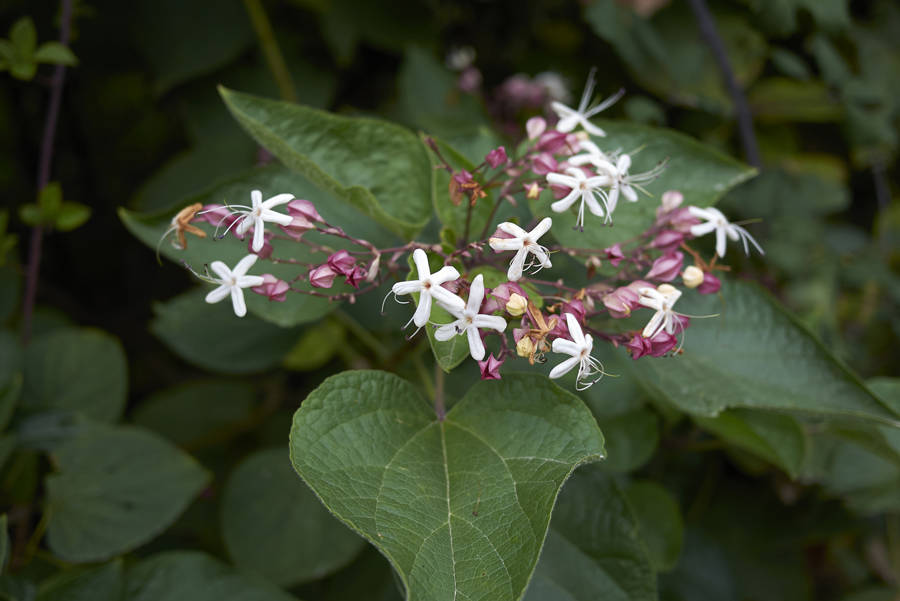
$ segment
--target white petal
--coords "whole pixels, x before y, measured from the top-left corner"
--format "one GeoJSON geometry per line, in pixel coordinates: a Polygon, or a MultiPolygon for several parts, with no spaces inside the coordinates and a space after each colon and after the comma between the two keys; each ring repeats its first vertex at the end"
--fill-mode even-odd
{"type": "Polygon", "coordinates": [[[551,228],[552,224],[552,220],[550,217],[546,217],[530,232],[529,237],[534,241],[535,241],[545,234],[551,228]]]}
{"type": "Polygon", "coordinates": [[[708,209],[710,208],[704,209],[699,207],[693,206],[689,206],[688,209],[692,215],[701,219],[710,220],[714,220],[717,216],[708,209]]]}
{"type": "Polygon", "coordinates": [[[235,234],[240,237],[241,237],[254,225],[255,221],[249,214],[245,214],[239,218],[240,220],[235,227],[235,234]]]}
{"type": "Polygon", "coordinates": [[[601,137],[606,137],[606,132],[602,129],[594,125],[589,121],[587,119],[583,119],[581,122],[582,125],[587,132],[594,136],[601,137]]]}
{"type": "Polygon", "coordinates": [[[483,275],[479,273],[474,279],[471,285],[468,299],[466,305],[466,310],[472,313],[478,313],[484,298],[484,290],[483,275]]]}
{"type": "Polygon", "coordinates": [[[577,319],[572,313],[566,313],[565,316],[568,330],[572,339],[578,346],[583,347],[585,346],[585,339],[577,319]]]}
{"type": "Polygon", "coordinates": [[[454,281],[460,277],[458,270],[454,267],[450,266],[446,266],[431,275],[431,281],[435,284],[442,284],[447,282],[454,281]]]}
{"type": "Polygon", "coordinates": [[[268,209],[263,209],[261,212],[261,219],[265,222],[275,223],[280,225],[287,226],[291,224],[293,220],[293,217],[268,209]]]}
{"type": "Polygon", "coordinates": [[[577,111],[557,101],[552,101],[551,106],[552,110],[561,118],[573,115],[577,111]]]}
{"type": "Polygon", "coordinates": [[[589,209],[592,214],[599,217],[603,217],[605,213],[602,207],[601,207],[593,193],[586,193],[583,197],[589,209]]]}
{"type": "Polygon", "coordinates": [[[607,199],[607,206],[610,212],[610,213],[614,212],[617,205],[619,194],[619,185],[614,185],[610,190],[607,199]]]}
{"type": "Polygon", "coordinates": [[[228,296],[232,287],[223,284],[208,293],[205,298],[205,302],[212,304],[219,302],[228,296]]]}
{"type": "Polygon", "coordinates": [[[547,182],[550,184],[572,188],[577,188],[581,180],[574,177],[565,175],[560,173],[547,173],[546,178],[547,182]]]}
{"type": "Polygon", "coordinates": [[[563,212],[569,209],[578,197],[582,196],[582,191],[574,188],[566,197],[551,204],[551,209],[555,212],[563,212]]]}
{"type": "Polygon", "coordinates": [[[580,118],[580,114],[574,113],[559,120],[556,127],[557,131],[564,133],[568,133],[572,131],[579,124],[580,118]]]}
{"type": "Polygon", "coordinates": [[[249,276],[245,275],[236,278],[236,286],[242,288],[247,288],[252,287],[264,285],[263,284],[265,280],[262,276],[249,276]]]}
{"type": "Polygon", "coordinates": [[[724,258],[726,250],[726,245],[727,245],[725,229],[720,227],[716,229],[716,252],[720,257],[724,258]]]}
{"type": "Polygon", "coordinates": [[[232,276],[231,270],[221,261],[213,261],[210,265],[211,270],[217,274],[222,280],[230,280],[232,276]]]}
{"type": "Polygon", "coordinates": [[[252,206],[255,210],[262,202],[262,194],[260,190],[251,190],[251,196],[252,206]]]}
{"type": "Polygon", "coordinates": [[[476,328],[487,329],[492,329],[502,333],[505,330],[507,323],[505,319],[499,316],[487,315],[478,315],[473,318],[473,324],[476,328]]]}
{"type": "Polygon", "coordinates": [[[739,226],[729,225],[724,228],[724,229],[729,239],[733,241],[738,241],[740,238],[738,230],[739,226]]]}
{"type": "Polygon", "coordinates": [[[263,209],[271,209],[272,207],[281,205],[289,202],[295,198],[294,194],[285,193],[281,193],[283,194],[278,194],[268,199],[262,203],[263,209]]]}
{"type": "Polygon", "coordinates": [[[522,248],[522,239],[490,238],[489,243],[492,249],[498,252],[517,250],[522,248]]]}
{"type": "Polygon", "coordinates": [[[708,221],[704,223],[691,226],[690,231],[693,236],[698,237],[705,235],[711,232],[716,228],[716,224],[712,221],[708,221]]]}
{"type": "Polygon", "coordinates": [[[431,295],[424,291],[420,295],[418,306],[414,314],[413,319],[414,324],[418,327],[424,326],[427,322],[430,316],[432,301],[431,295]]]}
{"type": "Polygon", "coordinates": [[[638,200],[638,196],[633,187],[626,184],[622,186],[622,192],[625,198],[631,202],[635,202],[638,200]]]}
{"type": "Polygon", "coordinates": [[[618,159],[616,165],[617,171],[620,173],[627,172],[630,167],[632,163],[630,156],[627,154],[622,154],[618,159]]]}
{"type": "Polygon", "coordinates": [[[258,252],[264,247],[265,240],[264,235],[264,228],[262,225],[262,219],[258,219],[254,231],[252,246],[253,251],[258,252]]]}
{"type": "Polygon", "coordinates": [[[235,314],[239,317],[245,316],[247,311],[242,289],[236,286],[231,288],[231,297],[235,314]]]}
{"type": "Polygon", "coordinates": [[[421,248],[416,248],[413,253],[413,261],[416,267],[419,280],[423,280],[430,276],[430,269],[426,253],[421,248]]]}
{"type": "Polygon", "coordinates": [[[471,327],[466,330],[471,356],[477,361],[483,360],[485,353],[485,348],[484,346],[477,328],[471,327]]]}
{"type": "Polygon", "coordinates": [[[405,295],[420,291],[422,287],[421,281],[415,280],[411,281],[397,282],[392,286],[392,290],[395,295],[405,295]]]}
{"type": "Polygon", "coordinates": [[[552,347],[553,352],[557,353],[566,354],[572,356],[579,356],[581,352],[581,347],[569,340],[558,337],[553,340],[552,347]]]}
{"type": "Polygon", "coordinates": [[[642,336],[645,338],[651,338],[657,333],[662,323],[664,316],[664,311],[657,311],[642,331],[642,336]]]}
{"type": "Polygon", "coordinates": [[[517,281],[521,278],[525,259],[528,253],[526,249],[522,247],[516,254],[512,260],[508,269],[507,276],[509,281],[517,281]]]}
{"type": "Polygon", "coordinates": [[[231,274],[236,278],[244,276],[249,269],[255,264],[258,259],[258,255],[252,254],[248,254],[238,262],[231,274]]]}
{"type": "Polygon", "coordinates": [[[566,374],[574,367],[578,365],[580,357],[578,356],[574,356],[565,360],[553,368],[549,374],[549,378],[554,379],[558,378],[566,374]]]}
{"type": "Polygon", "coordinates": [[[522,238],[526,236],[527,232],[522,228],[516,224],[509,222],[501,222],[497,227],[502,231],[514,237],[518,238],[522,238]]]}
{"type": "Polygon", "coordinates": [[[460,297],[441,287],[437,286],[433,286],[430,289],[430,295],[445,309],[452,313],[461,313],[465,308],[465,303],[460,297]]]}
{"type": "Polygon", "coordinates": [[[459,334],[459,333],[456,327],[457,322],[453,322],[453,323],[440,326],[434,332],[435,339],[442,342],[447,341],[459,334]]]}
{"type": "Polygon", "coordinates": [[[540,263],[542,267],[547,268],[553,267],[546,252],[540,248],[533,245],[528,249],[537,259],[540,263]]]}

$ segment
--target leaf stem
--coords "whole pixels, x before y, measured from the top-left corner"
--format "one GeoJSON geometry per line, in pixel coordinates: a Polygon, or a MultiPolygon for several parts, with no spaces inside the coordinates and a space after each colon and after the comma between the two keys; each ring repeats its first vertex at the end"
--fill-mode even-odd
{"type": "Polygon", "coordinates": [[[435,360],[435,374],[434,378],[435,382],[434,399],[434,408],[439,421],[443,421],[446,416],[446,412],[444,396],[444,372],[439,363],[435,360]]]}
{"type": "Polygon", "coordinates": [[[268,66],[278,86],[281,98],[286,101],[295,103],[298,101],[291,75],[281,52],[270,21],[260,0],[244,0],[245,7],[249,15],[255,32],[258,38],[268,66]]]}
{"type": "MultiPolygon", "coordinates": [[[[56,129],[61,105],[62,94],[65,77],[65,65],[56,65],[50,84],[50,101],[45,120],[40,153],[36,188],[39,194],[49,183],[56,129]]],[[[22,334],[23,344],[27,344],[31,334],[31,322],[36,295],[40,267],[43,232],[43,228],[40,224],[33,227],[29,247],[29,259],[26,271],[26,285],[23,303],[23,315],[22,334]]],[[[72,0],[62,0],[60,24],[60,44],[67,45],[69,41],[72,10],[72,0]]]]}

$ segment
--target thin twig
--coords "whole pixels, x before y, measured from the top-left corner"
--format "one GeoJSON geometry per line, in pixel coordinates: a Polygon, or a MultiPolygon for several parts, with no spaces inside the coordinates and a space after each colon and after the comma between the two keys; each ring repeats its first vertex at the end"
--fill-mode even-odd
{"type": "Polygon", "coordinates": [[[712,51],[726,84],[735,108],[740,137],[747,162],[757,168],[762,168],[762,163],[756,138],[754,133],[752,115],[746,97],[737,80],[728,58],[724,43],[719,35],[714,21],[705,0],[689,0],[700,30],[701,34],[712,51]]]}
{"type": "MultiPolygon", "coordinates": [[[[51,81],[50,100],[43,130],[36,188],[39,194],[49,183],[56,129],[61,105],[62,94],[65,77],[65,65],[56,65],[51,81]]],[[[37,284],[40,268],[43,228],[40,224],[33,227],[29,249],[29,260],[26,273],[26,286],[23,304],[23,317],[22,332],[23,344],[28,344],[31,332],[31,320],[36,296],[37,284]]],[[[62,0],[60,27],[60,44],[68,45],[70,34],[70,26],[72,10],[72,0],[62,0]]]]}
{"type": "Polygon", "coordinates": [[[269,68],[278,86],[281,98],[286,101],[297,103],[297,98],[292,78],[278,44],[270,21],[260,0],[244,0],[245,7],[249,15],[254,29],[259,41],[269,68]]]}

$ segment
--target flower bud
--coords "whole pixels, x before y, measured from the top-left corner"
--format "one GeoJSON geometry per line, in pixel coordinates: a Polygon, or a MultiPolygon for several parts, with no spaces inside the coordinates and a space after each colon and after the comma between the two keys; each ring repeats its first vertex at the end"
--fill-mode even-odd
{"type": "Polygon", "coordinates": [[[529,336],[524,336],[516,343],[516,351],[518,356],[523,357],[530,357],[534,351],[534,344],[529,336]]]}
{"type": "Polygon", "coordinates": [[[631,354],[632,359],[636,360],[650,353],[651,347],[649,340],[644,338],[640,333],[636,333],[632,338],[625,346],[631,354]]]}
{"type": "Polygon", "coordinates": [[[718,292],[721,287],[721,281],[711,273],[708,272],[703,275],[703,282],[698,286],[697,290],[702,294],[713,294],[718,292]]]}
{"type": "Polygon", "coordinates": [[[620,262],[624,259],[624,255],[622,251],[619,242],[603,250],[606,256],[606,257],[614,267],[618,266],[620,262]]]}
{"type": "Polygon", "coordinates": [[[521,316],[525,311],[527,307],[527,299],[517,293],[512,293],[508,301],[505,306],[507,312],[511,315],[515,317],[521,316]]]}
{"type": "Polygon", "coordinates": [[[672,230],[664,230],[655,237],[651,243],[651,247],[666,251],[671,251],[676,249],[681,244],[684,239],[685,233],[672,230]]]}
{"type": "Polygon", "coordinates": [[[251,290],[256,293],[267,297],[269,301],[282,302],[286,301],[286,292],[290,289],[290,285],[285,281],[277,278],[271,274],[263,274],[263,285],[252,287],[251,290]]]}
{"type": "Polygon", "coordinates": [[[640,296],[636,290],[628,286],[618,288],[602,298],[602,302],[609,312],[611,317],[618,319],[628,317],[632,310],[640,306],[639,301],[640,296]]]}
{"type": "Polygon", "coordinates": [[[509,160],[504,146],[500,146],[492,150],[485,156],[485,162],[493,168],[496,168],[507,163],[509,160]]]}
{"type": "Polygon", "coordinates": [[[658,217],[662,214],[670,212],[679,207],[682,203],[684,199],[683,194],[676,190],[671,190],[664,192],[661,198],[661,205],[657,210],[658,217]]]}
{"type": "Polygon", "coordinates": [[[479,361],[478,363],[481,373],[481,379],[484,380],[497,379],[497,380],[501,379],[499,370],[505,360],[501,359],[495,359],[492,353],[483,361],[479,361]]]}
{"type": "Polygon", "coordinates": [[[223,205],[211,204],[202,206],[202,210],[195,214],[195,218],[191,221],[205,221],[217,228],[222,228],[224,232],[241,216],[230,212],[232,211],[223,205]]]}
{"type": "Polygon", "coordinates": [[[671,281],[678,275],[681,270],[683,263],[683,253],[679,251],[673,251],[665,254],[656,260],[645,277],[665,281],[671,281]]]}
{"type": "Polygon", "coordinates": [[[531,170],[538,175],[545,175],[552,172],[556,172],[558,169],[558,163],[554,157],[547,153],[541,153],[532,160],[531,170]]]}
{"type": "Polygon", "coordinates": [[[691,265],[684,269],[682,275],[682,279],[685,286],[692,289],[701,285],[704,280],[704,272],[699,268],[693,265],[691,265]]]}
{"type": "Polygon", "coordinates": [[[662,330],[661,330],[648,340],[649,344],[649,354],[654,357],[660,357],[665,355],[677,346],[678,342],[677,337],[662,330]]]}
{"type": "Polygon", "coordinates": [[[544,118],[537,116],[527,120],[526,125],[526,131],[529,139],[534,140],[543,134],[546,129],[547,124],[544,118]]]}
{"type": "Polygon", "coordinates": [[[542,191],[541,187],[539,186],[537,182],[533,182],[525,185],[526,194],[526,198],[530,200],[537,199],[542,191]]]}
{"type": "Polygon", "coordinates": [[[304,218],[311,222],[322,222],[324,221],[315,208],[312,202],[302,199],[294,199],[287,204],[286,207],[287,213],[292,216],[299,216],[304,218]]]}
{"type": "Polygon", "coordinates": [[[658,292],[666,296],[668,296],[678,291],[674,286],[668,284],[660,284],[657,288],[658,292]]]}
{"type": "Polygon", "coordinates": [[[314,224],[305,217],[298,214],[296,215],[292,215],[292,221],[288,226],[279,225],[279,228],[286,234],[298,242],[304,233],[315,228],[314,224]]]}
{"type": "Polygon", "coordinates": [[[345,250],[341,250],[330,255],[327,260],[327,264],[337,273],[345,276],[349,276],[353,273],[356,261],[354,257],[345,250]]]}
{"type": "Polygon", "coordinates": [[[337,273],[332,268],[326,264],[322,264],[310,270],[308,275],[308,279],[311,286],[319,288],[330,288],[337,273]]]}

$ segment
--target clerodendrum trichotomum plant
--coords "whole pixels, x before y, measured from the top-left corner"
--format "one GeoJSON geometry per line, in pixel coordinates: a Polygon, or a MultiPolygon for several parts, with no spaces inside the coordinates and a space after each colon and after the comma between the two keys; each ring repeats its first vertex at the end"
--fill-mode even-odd
{"type": "Polygon", "coordinates": [[[620,380],[636,381],[669,408],[709,420],[730,408],[747,407],[897,420],[759,290],[728,276],[727,257],[764,251],[746,228],[711,205],[729,189],[752,175],[752,170],[675,132],[595,118],[621,95],[596,103],[592,72],[577,108],[555,101],[547,114],[524,122],[513,151],[491,135],[462,145],[372,119],[346,117],[222,89],[224,100],[240,124],[285,166],[270,164],[216,188],[163,221],[122,214],[134,233],[209,286],[191,302],[198,320],[217,303],[231,304],[234,324],[260,318],[284,327],[315,321],[342,305],[355,333],[373,352],[366,365],[385,370],[352,370],[333,375],[307,396],[294,416],[289,448],[294,468],[330,511],[387,556],[408,599],[556,600],[551,591],[560,578],[583,592],[577,599],[606,598],[612,587],[638,599],[655,597],[654,572],[661,567],[641,540],[639,526],[614,482],[589,469],[581,470],[557,505],[559,490],[578,465],[616,456],[615,440],[605,443],[593,413],[573,391],[601,406],[622,393],[620,380]],[[791,365],[760,340],[778,338],[786,356],[816,362],[842,393],[830,397],[791,377],[791,365]],[[434,377],[419,353],[426,340],[434,353],[434,377]]]}

